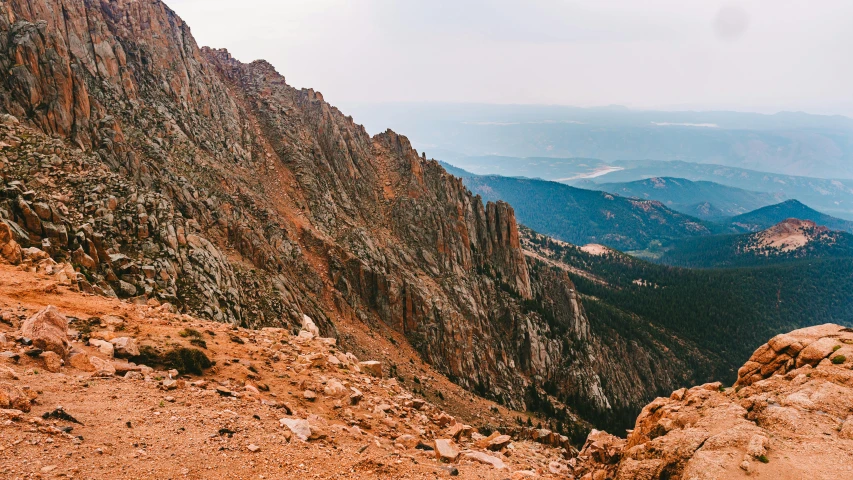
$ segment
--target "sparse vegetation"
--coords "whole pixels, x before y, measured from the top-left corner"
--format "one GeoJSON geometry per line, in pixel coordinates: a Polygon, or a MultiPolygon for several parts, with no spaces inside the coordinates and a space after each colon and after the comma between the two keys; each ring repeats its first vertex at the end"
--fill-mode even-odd
{"type": "Polygon", "coordinates": [[[195,348],[181,347],[176,347],[162,354],[155,348],[149,345],[143,345],[139,347],[140,354],[130,360],[138,364],[144,364],[153,367],[161,366],[177,370],[182,374],[190,373],[192,374],[201,375],[205,369],[209,368],[213,365],[209,358],[201,351],[195,348]]]}
{"type": "Polygon", "coordinates": [[[838,365],[843,364],[846,360],[846,356],[842,355],[837,355],[831,359],[831,363],[838,365]]]}
{"type": "Polygon", "coordinates": [[[758,459],[759,461],[766,464],[769,463],[769,459],[766,455],[762,455],[758,457],[758,459]]]}
{"type": "Polygon", "coordinates": [[[178,332],[180,336],[185,338],[189,337],[196,338],[202,338],[202,333],[194,329],[190,328],[185,328],[182,330],[178,332]]]}
{"type": "Polygon", "coordinates": [[[181,373],[190,373],[198,375],[202,374],[204,369],[208,368],[212,365],[210,360],[204,353],[197,349],[182,347],[178,347],[168,352],[163,356],[164,364],[179,371],[181,373]]]}

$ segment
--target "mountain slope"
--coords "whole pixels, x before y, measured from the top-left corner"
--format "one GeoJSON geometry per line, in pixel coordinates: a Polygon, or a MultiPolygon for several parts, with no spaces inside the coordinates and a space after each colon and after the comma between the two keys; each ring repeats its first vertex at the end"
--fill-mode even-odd
{"type": "Polygon", "coordinates": [[[781,203],[761,208],[726,220],[730,224],[742,231],[752,232],[768,228],[790,218],[812,221],[819,225],[831,229],[853,233],[853,221],[842,220],[822,213],[810,208],[797,200],[789,200],[781,203]]]}
{"type": "Polygon", "coordinates": [[[669,177],[653,177],[653,178],[624,183],[596,183],[594,189],[605,191],[627,197],[659,201],[668,207],[679,212],[705,219],[719,218],[721,216],[734,216],[779,202],[783,198],[762,192],[756,192],[727,186],[713,182],[701,181],[694,182],[686,179],[669,177]]]}
{"type": "Polygon", "coordinates": [[[713,268],[764,265],[787,262],[798,259],[809,259],[853,257],[853,235],[845,232],[832,231],[813,222],[794,219],[789,219],[760,232],[737,235],[722,235],[680,240],[673,243],[659,261],[664,264],[696,268],[713,268]]]}
{"type": "MultiPolygon", "coordinates": [[[[394,365],[397,338],[405,339],[427,363],[459,385],[517,409],[536,408],[569,420],[566,405],[608,424],[617,412],[636,410],[649,399],[695,376],[692,366],[652,342],[639,349],[613,331],[606,340],[590,332],[590,322],[567,274],[527,260],[520,246],[514,211],[506,202],[483,203],[437,163],[417,155],[406,138],[389,131],[372,136],[311,89],[295,89],[267,62],[240,63],[223,50],[198,48],[187,25],[159,0],[74,1],[70,0],[16,0],[0,3],[0,69],[9,73],[0,79],[0,96],[3,185],[0,207],[2,254],[11,262],[21,262],[20,249],[74,266],[62,278],[82,291],[142,304],[164,304],[199,317],[254,328],[272,326],[296,330],[309,316],[325,336],[337,337],[342,346],[394,365]],[[629,348],[634,362],[607,362],[629,348]]],[[[703,229],[686,218],[679,229],[703,229]]],[[[636,208],[657,211],[659,206],[642,203],[636,208]]]]}
{"type": "Polygon", "coordinates": [[[503,200],[513,204],[521,222],[533,229],[562,240],[576,244],[599,243],[621,250],[640,250],[677,238],[710,234],[715,227],[669,209],[657,201],[631,199],[596,191],[580,189],[559,183],[539,180],[493,176],[479,176],[444,165],[450,173],[460,176],[471,191],[490,201],[503,200]]]}
{"type": "MultiPolygon", "coordinates": [[[[619,252],[576,247],[523,228],[521,241],[524,248],[561,266],[571,278],[584,304],[594,330],[602,317],[624,324],[619,330],[623,338],[644,337],[650,325],[666,331],[683,341],[692,343],[703,355],[718,359],[722,375],[714,377],[723,382],[733,382],[738,368],[764,339],[788,330],[829,322],[849,326],[853,325],[853,257],[796,259],[779,264],[756,267],[698,270],[659,265],[639,260],[619,252]]],[[[708,368],[707,359],[693,357],[697,369],[708,368]]]]}

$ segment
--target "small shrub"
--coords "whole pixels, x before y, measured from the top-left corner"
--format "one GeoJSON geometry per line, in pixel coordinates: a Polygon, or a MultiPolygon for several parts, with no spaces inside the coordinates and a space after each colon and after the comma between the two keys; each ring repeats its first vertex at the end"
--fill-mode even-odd
{"type": "Polygon", "coordinates": [[[191,328],[186,328],[178,332],[180,336],[185,338],[190,337],[197,338],[201,338],[202,336],[201,332],[191,328]]]}
{"type": "Polygon", "coordinates": [[[834,346],[832,351],[834,352],[840,349],[841,347],[841,345],[837,345],[835,346],[834,346]]]}
{"type": "Polygon", "coordinates": [[[769,463],[769,459],[766,455],[762,455],[758,457],[758,459],[759,461],[766,464],[769,463]]]}
{"type": "Polygon", "coordinates": [[[206,349],[207,348],[206,341],[200,338],[193,338],[190,340],[190,344],[206,349]]]}
{"type": "Polygon", "coordinates": [[[177,370],[182,374],[189,373],[201,375],[205,369],[210,368],[212,364],[208,357],[198,349],[182,347],[179,347],[169,351],[163,355],[163,363],[168,366],[177,370]]]}
{"type": "Polygon", "coordinates": [[[831,359],[831,363],[838,365],[843,364],[846,360],[846,356],[842,355],[837,355],[831,359]]]}
{"type": "Polygon", "coordinates": [[[129,359],[135,363],[151,366],[156,365],[160,363],[160,356],[158,351],[153,347],[149,345],[140,345],[139,348],[140,354],[137,356],[129,359]]]}

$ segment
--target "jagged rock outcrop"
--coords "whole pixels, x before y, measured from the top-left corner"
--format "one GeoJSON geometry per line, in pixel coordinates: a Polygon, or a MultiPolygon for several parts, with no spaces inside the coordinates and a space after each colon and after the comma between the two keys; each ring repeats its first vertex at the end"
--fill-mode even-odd
{"type": "MultiPolygon", "coordinates": [[[[484,203],[435,162],[418,155],[405,137],[389,131],[373,137],[311,89],[295,89],[267,62],[240,63],[225,51],[197,47],[188,26],[159,0],[12,0],[0,3],[0,69],[6,73],[0,85],[3,186],[0,215],[14,242],[75,266],[72,282],[84,291],[151,304],[167,303],[210,319],[249,326],[285,326],[298,329],[307,314],[325,336],[336,336],[336,322],[357,322],[375,330],[385,325],[405,335],[422,357],[463,386],[521,409],[534,397],[554,393],[592,411],[607,414],[615,397],[621,405],[637,403],[649,394],[632,370],[610,387],[603,386],[599,372],[622,368],[597,349],[582,307],[567,276],[541,271],[534,280],[521,248],[513,210],[507,203],[484,203]]],[[[6,240],[2,255],[17,258],[13,244],[6,240]]]]}
{"type": "Polygon", "coordinates": [[[853,444],[853,330],[836,325],[827,324],[798,330],[775,337],[756,351],[749,363],[740,372],[738,381],[733,388],[725,388],[718,382],[676,391],[668,398],[658,398],[643,409],[626,441],[598,431],[592,432],[578,457],[572,461],[575,476],[584,479],[611,478],[618,479],[728,479],[752,476],[786,479],[814,478],[819,479],[847,478],[853,470],[850,454],[853,444]]]}

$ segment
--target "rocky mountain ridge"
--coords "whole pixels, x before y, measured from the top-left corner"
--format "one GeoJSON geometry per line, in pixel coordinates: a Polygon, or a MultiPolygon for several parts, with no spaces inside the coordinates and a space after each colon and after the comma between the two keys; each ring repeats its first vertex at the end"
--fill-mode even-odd
{"type": "Polygon", "coordinates": [[[438,165],[415,152],[406,138],[389,131],[373,137],[312,90],[291,88],[268,62],[240,63],[223,50],[198,48],[187,25],[159,0],[13,0],[0,3],[0,67],[7,73],[0,86],[3,193],[0,216],[7,227],[0,235],[13,263],[17,246],[37,257],[43,253],[71,269],[63,274],[83,291],[153,305],[167,303],[204,318],[245,326],[297,328],[307,315],[324,334],[355,350],[364,331],[340,331],[342,323],[356,323],[371,335],[384,336],[388,350],[399,334],[430,364],[462,386],[519,409],[536,403],[574,423],[564,404],[606,418],[616,408],[635,410],[661,389],[672,389],[675,377],[645,385],[633,363],[610,363],[613,347],[590,333],[589,321],[567,275],[524,259],[513,209],[504,202],[484,203],[438,165]]]}

